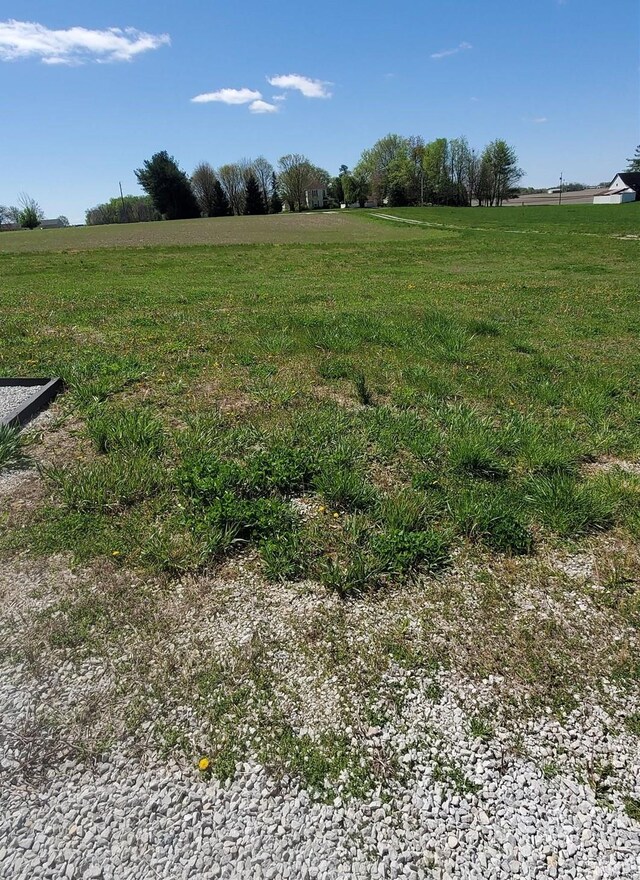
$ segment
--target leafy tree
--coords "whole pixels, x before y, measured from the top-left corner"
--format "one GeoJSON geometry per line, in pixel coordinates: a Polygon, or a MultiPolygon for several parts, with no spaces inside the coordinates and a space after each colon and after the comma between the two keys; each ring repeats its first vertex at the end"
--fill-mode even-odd
{"type": "Polygon", "coordinates": [[[215,184],[217,179],[214,170],[210,164],[206,162],[202,162],[197,165],[192,174],[191,179],[191,185],[200,209],[202,216],[209,217],[215,216],[214,212],[215,206],[215,184]]]}
{"type": "Polygon", "coordinates": [[[278,191],[278,181],[275,172],[272,174],[271,185],[271,196],[269,204],[269,212],[273,214],[278,214],[282,212],[283,204],[278,191]]]}
{"type": "Polygon", "coordinates": [[[165,150],[153,155],[150,160],[145,160],[142,167],[134,171],[140,185],[151,198],[155,207],[164,218],[170,220],[200,217],[200,208],[192,190],[190,182],[185,172],[180,169],[175,159],[169,156],[165,150]]]}
{"type": "Polygon", "coordinates": [[[89,209],[85,213],[85,221],[87,225],[100,225],[124,223],[157,221],[162,219],[161,214],[156,210],[150,196],[143,196],[127,195],[123,197],[118,196],[113,198],[108,202],[101,204],[89,209]]]}
{"type": "Polygon", "coordinates": [[[628,159],[628,166],[626,170],[629,172],[640,172],[640,144],[636,148],[635,153],[633,157],[628,159]]]}
{"type": "Polygon", "coordinates": [[[503,140],[497,138],[485,148],[481,161],[481,177],[483,181],[483,191],[484,203],[493,206],[500,206],[514,188],[525,173],[517,166],[517,156],[514,149],[503,140]]]}
{"type": "Polygon", "coordinates": [[[345,202],[345,196],[342,176],[338,175],[334,180],[332,186],[333,195],[337,203],[340,204],[345,202]]]}
{"type": "Polygon", "coordinates": [[[245,215],[260,215],[266,213],[266,209],[261,188],[254,174],[250,173],[247,178],[245,187],[244,212],[245,215]]]}
{"type": "Polygon", "coordinates": [[[391,175],[393,171],[394,183],[398,183],[398,169],[399,163],[405,160],[409,160],[411,147],[409,139],[397,134],[389,134],[376,142],[372,148],[364,151],[355,169],[355,174],[363,176],[367,179],[371,193],[380,201],[387,197],[391,182],[391,175]]]}
{"type": "Polygon", "coordinates": [[[20,225],[20,217],[22,209],[18,206],[12,205],[7,208],[7,220],[10,224],[18,226],[20,225]]]}
{"type": "Polygon", "coordinates": [[[22,228],[31,229],[37,228],[41,223],[44,218],[44,213],[36,201],[26,193],[22,193],[19,198],[21,209],[19,216],[19,224],[22,228]]]}
{"type": "Polygon", "coordinates": [[[345,200],[348,205],[357,202],[362,209],[367,199],[369,190],[369,184],[365,175],[357,173],[351,174],[346,173],[341,176],[344,192],[345,200]]]}

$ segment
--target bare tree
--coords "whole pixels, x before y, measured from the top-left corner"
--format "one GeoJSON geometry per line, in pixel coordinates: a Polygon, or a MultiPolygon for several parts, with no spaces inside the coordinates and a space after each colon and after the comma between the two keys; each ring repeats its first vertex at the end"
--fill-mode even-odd
{"type": "Polygon", "coordinates": [[[305,192],[309,187],[310,183],[315,179],[315,168],[303,154],[287,154],[279,159],[278,163],[280,171],[278,179],[281,197],[288,204],[290,211],[302,210],[305,205],[305,192]]]}
{"type": "Polygon", "coordinates": [[[202,162],[197,165],[192,174],[191,181],[193,191],[198,203],[203,216],[208,217],[215,216],[216,200],[216,175],[212,166],[206,162],[202,162]]]}
{"type": "Polygon", "coordinates": [[[244,211],[244,204],[246,184],[246,167],[244,163],[229,163],[222,166],[218,169],[217,175],[227,197],[232,212],[237,215],[242,215],[244,211]]]}
{"type": "Polygon", "coordinates": [[[272,194],[272,185],[274,169],[270,162],[264,156],[260,156],[252,162],[252,169],[260,187],[265,205],[268,210],[272,194]]]}

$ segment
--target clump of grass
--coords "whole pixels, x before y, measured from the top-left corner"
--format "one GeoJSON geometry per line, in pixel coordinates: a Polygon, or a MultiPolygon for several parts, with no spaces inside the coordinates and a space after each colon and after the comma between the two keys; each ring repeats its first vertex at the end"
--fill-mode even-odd
{"type": "Polygon", "coordinates": [[[330,557],[322,559],[319,566],[319,575],[321,583],[331,592],[335,592],[342,598],[356,598],[377,585],[382,573],[365,549],[353,548],[348,560],[337,559],[330,557]]]}
{"type": "Polygon", "coordinates": [[[501,335],[501,330],[497,323],[484,319],[473,319],[467,322],[468,329],[471,334],[477,336],[496,337],[501,335]]]}
{"type": "Polygon", "coordinates": [[[486,742],[492,738],[494,734],[494,730],[487,717],[481,714],[473,716],[470,721],[470,732],[473,737],[480,739],[486,742]]]}
{"type": "Polygon", "coordinates": [[[90,413],[87,423],[87,431],[96,448],[101,453],[122,452],[142,452],[159,456],[165,448],[165,435],[161,423],[146,409],[140,408],[106,410],[97,409],[90,413]]]}
{"type": "Polygon", "coordinates": [[[455,471],[477,477],[494,480],[501,479],[507,477],[507,470],[496,456],[497,443],[482,434],[468,435],[452,436],[449,443],[449,456],[451,467],[455,471]]]}
{"type": "Polygon", "coordinates": [[[364,406],[369,406],[373,404],[373,395],[367,383],[366,378],[363,373],[358,373],[354,378],[354,385],[358,401],[364,406]]]}
{"type": "Polygon", "coordinates": [[[354,367],[352,362],[348,359],[334,358],[327,358],[322,361],[318,367],[318,372],[321,377],[330,380],[347,379],[352,377],[354,373],[354,367]]]}
{"type": "Polygon", "coordinates": [[[114,513],[156,495],[165,485],[165,473],[156,459],[143,456],[126,457],[114,456],[91,463],[69,468],[49,467],[42,469],[43,475],[59,492],[63,505],[69,509],[83,513],[114,513]]]}
{"type": "Polygon", "coordinates": [[[347,469],[329,460],[320,464],[320,471],[313,481],[314,488],[332,505],[348,511],[364,510],[371,507],[375,503],[376,495],[374,487],[356,470],[347,469]]]}
{"type": "Polygon", "coordinates": [[[472,539],[481,541],[486,545],[501,552],[518,555],[531,553],[533,546],[533,536],[523,521],[519,506],[511,492],[480,491],[475,487],[461,490],[451,499],[450,508],[453,520],[460,533],[472,539]]]}
{"type": "Polygon", "coordinates": [[[524,496],[530,513],[537,522],[563,537],[575,536],[592,530],[607,528],[613,521],[614,506],[610,496],[602,487],[579,481],[569,475],[560,473],[531,477],[526,483],[524,496]]]}
{"type": "Polygon", "coordinates": [[[309,559],[309,549],[303,540],[301,533],[293,529],[287,532],[263,539],[260,545],[260,550],[264,565],[265,576],[270,580],[294,580],[299,579],[305,575],[308,567],[309,559]]]}
{"type": "Polygon", "coordinates": [[[384,496],[378,503],[375,511],[378,519],[390,530],[419,531],[431,520],[433,514],[428,505],[426,496],[422,493],[417,492],[407,489],[390,496],[384,496]]]}
{"type": "Polygon", "coordinates": [[[640,800],[627,795],[624,799],[624,803],[625,811],[630,818],[634,821],[640,823],[640,800]]]}
{"type": "Polygon", "coordinates": [[[0,426],[0,471],[22,467],[26,465],[29,459],[24,450],[25,443],[23,438],[15,427],[7,426],[0,426]]]}

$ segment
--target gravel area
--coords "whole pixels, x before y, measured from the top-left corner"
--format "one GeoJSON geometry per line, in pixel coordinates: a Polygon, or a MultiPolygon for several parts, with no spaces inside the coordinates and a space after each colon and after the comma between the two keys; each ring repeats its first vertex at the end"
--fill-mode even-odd
{"type": "Polygon", "coordinates": [[[33,396],[41,386],[4,386],[0,385],[0,421],[7,416],[33,396]]]}
{"type": "Polygon", "coordinates": [[[132,757],[120,748],[87,764],[69,760],[50,768],[40,780],[29,780],[29,755],[24,742],[40,694],[25,669],[6,663],[0,672],[2,790],[0,796],[0,860],[4,877],[25,878],[304,878],[504,878],[510,877],[637,878],[640,861],[640,827],[613,803],[597,802],[593,788],[575,777],[571,767],[582,759],[605,755],[639,792],[640,764],[637,747],[623,733],[612,734],[616,721],[595,707],[560,724],[548,717],[529,727],[526,744],[544,756],[551,747],[567,753],[566,766],[551,779],[545,778],[536,762],[507,754],[499,740],[484,741],[468,735],[468,719],[458,703],[464,684],[451,675],[442,674],[443,696],[437,706],[419,687],[409,694],[402,725],[368,730],[372,748],[381,742],[396,753],[406,773],[383,797],[377,791],[365,800],[334,798],[328,803],[318,801],[286,778],[275,778],[254,759],[238,765],[233,780],[226,785],[200,778],[194,767],[132,757]],[[459,791],[435,771],[444,765],[467,778],[475,791],[459,791]]]}

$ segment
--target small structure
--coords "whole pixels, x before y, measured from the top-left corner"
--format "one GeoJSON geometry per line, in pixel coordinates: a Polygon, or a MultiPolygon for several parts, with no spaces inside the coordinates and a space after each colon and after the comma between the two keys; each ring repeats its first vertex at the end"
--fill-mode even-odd
{"type": "Polygon", "coordinates": [[[607,189],[593,197],[593,204],[618,204],[635,201],[640,195],[640,172],[623,172],[618,174],[609,185],[607,189]]]}
{"type": "Polygon", "coordinates": [[[20,378],[0,377],[0,426],[10,426],[18,428],[46,407],[63,389],[63,381],[59,378],[20,378]]]}
{"type": "Polygon", "coordinates": [[[65,224],[62,218],[57,218],[53,219],[45,219],[41,221],[40,226],[41,229],[64,228],[65,224]]]}
{"type": "Polygon", "coordinates": [[[323,208],[327,197],[327,193],[325,188],[320,182],[313,182],[305,192],[305,201],[307,209],[314,209],[323,208]]]}

